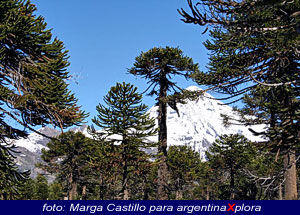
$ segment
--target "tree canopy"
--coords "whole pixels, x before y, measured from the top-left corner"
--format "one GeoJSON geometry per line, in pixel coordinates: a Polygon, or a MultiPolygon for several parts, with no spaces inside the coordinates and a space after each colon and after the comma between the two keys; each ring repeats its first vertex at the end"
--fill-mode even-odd
{"type": "Polygon", "coordinates": [[[246,106],[241,114],[248,115],[243,122],[247,124],[260,123],[268,125],[265,131],[254,131],[254,135],[263,135],[268,137],[270,151],[275,151],[279,154],[286,157],[285,168],[287,173],[285,189],[287,199],[293,199],[297,197],[295,157],[295,147],[299,142],[299,98],[300,94],[299,81],[299,44],[300,39],[299,28],[299,15],[300,5],[299,1],[243,1],[214,1],[202,0],[195,4],[190,0],[188,1],[191,14],[182,9],[179,11],[183,17],[183,22],[196,24],[210,28],[210,38],[205,43],[206,48],[210,51],[210,61],[208,67],[208,72],[200,72],[192,75],[197,83],[207,85],[218,92],[230,95],[225,100],[231,98],[238,100],[244,99],[246,106]],[[251,118],[250,114],[256,116],[251,118]]]}
{"type": "MultiPolygon", "coordinates": [[[[51,30],[47,29],[47,24],[42,16],[35,15],[36,7],[28,0],[8,0],[0,2],[0,134],[0,153],[6,156],[4,161],[0,163],[0,168],[10,174],[19,174],[11,169],[13,168],[5,164],[11,161],[10,148],[11,148],[9,140],[17,139],[26,136],[29,130],[36,132],[35,126],[42,126],[50,124],[56,127],[63,129],[72,125],[78,125],[86,115],[76,104],[77,100],[73,94],[68,89],[67,81],[70,76],[66,70],[69,64],[68,59],[67,50],[65,50],[63,42],[52,36],[51,30]]],[[[10,179],[7,179],[5,183],[9,183],[10,179]]],[[[20,174],[17,178],[23,178],[20,174]]]]}
{"type": "Polygon", "coordinates": [[[127,71],[134,75],[146,79],[149,86],[148,87],[145,92],[150,91],[147,95],[156,96],[156,98],[158,109],[158,125],[159,129],[158,136],[159,145],[158,149],[160,161],[158,171],[158,190],[157,194],[159,199],[168,199],[168,178],[167,155],[167,126],[166,122],[167,116],[167,104],[179,114],[176,104],[180,102],[183,103],[187,93],[179,87],[172,79],[176,75],[186,77],[184,78],[189,78],[191,73],[198,71],[198,65],[193,62],[192,58],[183,55],[183,52],[178,48],[166,47],[164,48],[153,48],[146,52],[142,52],[135,60],[134,66],[127,71]]]}

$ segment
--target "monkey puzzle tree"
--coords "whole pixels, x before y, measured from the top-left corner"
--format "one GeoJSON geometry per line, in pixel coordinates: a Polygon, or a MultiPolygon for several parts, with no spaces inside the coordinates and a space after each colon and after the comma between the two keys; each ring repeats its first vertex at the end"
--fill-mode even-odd
{"type": "Polygon", "coordinates": [[[168,153],[168,165],[170,173],[170,178],[172,182],[172,187],[175,192],[175,199],[178,200],[182,199],[186,199],[191,193],[188,192],[192,189],[193,182],[195,182],[198,176],[197,177],[201,163],[200,154],[194,151],[191,147],[183,146],[170,146],[168,153]]]}
{"type": "Polygon", "coordinates": [[[49,196],[49,188],[47,178],[45,176],[38,174],[36,178],[35,178],[33,191],[34,191],[33,199],[36,200],[47,200],[49,196]]]}
{"type": "Polygon", "coordinates": [[[0,195],[0,199],[3,200],[11,200],[15,199],[22,193],[23,189],[22,189],[28,181],[29,180],[30,171],[27,171],[20,173],[17,166],[15,165],[14,156],[10,153],[14,151],[14,149],[12,148],[5,148],[1,149],[1,141],[0,144],[0,195]]]}
{"type": "MultiPolygon", "coordinates": [[[[39,167],[57,176],[60,181],[64,184],[67,191],[67,196],[69,200],[74,200],[78,195],[77,189],[80,182],[85,175],[85,170],[89,164],[90,159],[91,159],[90,155],[95,151],[94,147],[93,140],[89,139],[79,132],[75,133],[70,131],[71,132],[62,133],[58,138],[51,141],[47,144],[48,150],[43,149],[41,158],[45,161],[45,164],[38,164],[38,168],[39,167]]],[[[89,183],[85,180],[85,184],[89,183]]]]}
{"type": "Polygon", "coordinates": [[[137,171],[138,166],[143,162],[148,162],[149,156],[142,150],[147,148],[156,146],[156,144],[150,142],[145,138],[155,135],[158,131],[154,128],[155,124],[155,120],[149,117],[149,113],[146,113],[148,107],[144,104],[141,104],[142,99],[142,95],[137,92],[137,88],[130,84],[128,84],[124,83],[118,83],[110,89],[108,93],[104,98],[105,105],[100,104],[96,107],[98,115],[92,120],[94,124],[102,129],[101,131],[93,132],[95,136],[98,136],[101,142],[105,141],[111,145],[111,147],[115,148],[113,157],[108,157],[108,159],[114,160],[114,162],[121,171],[121,189],[120,193],[123,199],[125,200],[130,198],[130,189],[128,181],[132,178],[137,171]]]}
{"type": "Polygon", "coordinates": [[[167,48],[153,48],[146,52],[142,52],[135,60],[134,66],[128,72],[136,76],[140,76],[145,79],[146,79],[149,86],[146,91],[150,90],[148,95],[152,96],[156,96],[156,98],[158,109],[159,145],[158,150],[159,155],[158,180],[158,186],[157,199],[168,199],[168,178],[167,155],[167,105],[168,105],[178,112],[176,105],[177,102],[182,102],[183,96],[179,94],[183,91],[172,78],[177,75],[188,78],[191,72],[195,72],[198,71],[198,64],[194,64],[192,59],[183,55],[183,52],[178,48],[165,47],[167,48]]]}
{"type": "Polygon", "coordinates": [[[209,150],[206,154],[208,162],[213,171],[218,178],[222,177],[224,178],[220,182],[221,199],[255,199],[257,193],[257,189],[254,182],[247,178],[245,173],[243,172],[256,156],[256,152],[250,142],[243,136],[237,134],[235,135],[223,135],[213,143],[209,150]],[[223,181],[223,185],[221,182],[223,181]]]}
{"type": "MultiPolygon", "coordinates": [[[[35,131],[34,126],[50,124],[60,127],[61,129],[81,122],[85,115],[76,104],[77,100],[69,90],[66,81],[69,77],[66,67],[69,65],[67,53],[62,42],[60,40],[52,38],[51,30],[46,29],[46,23],[43,17],[35,15],[36,7],[27,0],[8,0],[0,2],[0,153],[10,156],[7,139],[17,139],[21,137],[26,137],[28,130],[35,131]]],[[[4,161],[0,163],[0,168],[8,174],[18,174],[5,164],[10,158],[6,157],[4,161]]],[[[6,177],[7,181],[1,181],[8,186],[0,187],[0,189],[9,191],[11,177],[6,177]]],[[[14,179],[21,180],[22,176],[20,175],[14,179]]]]}
{"type": "MultiPolygon", "coordinates": [[[[187,1],[192,12],[188,14],[184,9],[180,11],[184,22],[196,24],[213,28],[210,32],[211,39],[205,43],[206,48],[211,51],[209,67],[209,72],[195,74],[194,78],[200,84],[205,84],[210,86],[220,93],[231,94],[230,98],[240,99],[241,94],[249,93],[263,98],[269,94],[268,101],[254,102],[248,102],[249,107],[255,108],[254,113],[264,112],[265,122],[270,125],[267,131],[257,131],[256,134],[269,136],[272,147],[277,145],[285,159],[286,178],[285,189],[285,199],[292,199],[297,198],[295,145],[299,144],[299,97],[300,93],[299,80],[299,56],[300,40],[299,19],[300,1],[294,1],[250,1],[246,0],[240,1],[218,1],[202,0],[195,4],[190,0],[187,1]]],[[[248,114],[252,110],[248,108],[248,114]]],[[[251,120],[245,123],[251,124],[251,120]]]]}

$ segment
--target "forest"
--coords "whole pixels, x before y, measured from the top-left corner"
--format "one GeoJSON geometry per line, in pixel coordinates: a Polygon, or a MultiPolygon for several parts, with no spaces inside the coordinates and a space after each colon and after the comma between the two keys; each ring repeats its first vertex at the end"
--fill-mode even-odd
{"type": "Polygon", "coordinates": [[[143,93],[139,93],[137,87],[127,81],[113,85],[96,107],[97,115],[92,118],[88,131],[91,138],[79,132],[66,131],[69,127],[82,125],[89,114],[78,105],[78,99],[70,89],[67,81],[71,76],[67,69],[70,65],[68,52],[63,42],[54,36],[48,27],[44,17],[36,15],[37,7],[28,0],[6,0],[0,2],[0,199],[6,200],[156,200],[299,200],[300,152],[300,85],[299,59],[300,55],[300,2],[279,0],[274,1],[262,0],[208,0],[186,1],[187,9],[177,8],[184,26],[194,25],[201,29],[203,34],[209,34],[207,41],[202,41],[209,54],[209,60],[206,71],[200,71],[199,64],[177,47],[154,47],[137,55],[133,64],[126,72],[148,85],[143,93]],[[178,104],[184,104],[188,100],[198,100],[207,91],[217,92],[222,96],[221,100],[230,105],[241,101],[243,105],[234,108],[240,120],[222,114],[224,122],[227,126],[237,124],[245,126],[254,125],[266,125],[264,130],[251,130],[253,135],[262,137],[264,141],[254,142],[239,134],[221,135],[211,145],[205,155],[206,159],[201,159],[199,153],[188,146],[172,146],[168,141],[167,108],[171,108],[179,115],[178,104]],[[30,171],[20,171],[16,163],[14,154],[19,150],[12,141],[27,137],[31,131],[50,139],[46,149],[42,149],[42,162],[35,164],[43,173],[34,178],[30,178],[30,171]],[[176,77],[181,77],[191,80],[200,86],[206,86],[205,90],[191,91],[186,90],[176,82],[176,77]],[[38,126],[49,126],[65,131],[56,137],[48,137],[37,130],[38,126]],[[148,106],[142,101],[145,96],[154,97],[157,108],[157,118],[150,117],[148,106]],[[157,136],[157,142],[149,141],[149,137],[157,136]],[[48,175],[56,176],[54,181],[48,181],[48,175]],[[147,149],[156,149],[156,153],[148,153],[147,149]]]}

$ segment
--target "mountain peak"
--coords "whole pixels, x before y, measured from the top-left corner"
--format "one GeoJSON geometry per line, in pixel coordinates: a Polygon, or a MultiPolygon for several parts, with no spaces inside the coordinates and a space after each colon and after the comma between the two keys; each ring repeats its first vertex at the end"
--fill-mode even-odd
{"type": "Polygon", "coordinates": [[[52,128],[45,126],[47,127],[43,127],[37,130],[39,132],[47,136],[52,137],[57,135],[61,132],[56,129],[52,128]]]}
{"type": "Polygon", "coordinates": [[[198,91],[202,90],[200,87],[196,86],[190,86],[186,88],[186,90],[191,91],[198,91]]]}
{"type": "MultiPolygon", "coordinates": [[[[195,151],[199,152],[202,158],[205,159],[205,151],[207,151],[216,138],[224,134],[236,134],[238,133],[243,135],[252,141],[259,141],[262,139],[255,136],[249,131],[248,127],[241,125],[232,125],[228,127],[224,126],[222,114],[227,115],[231,118],[237,119],[237,115],[233,108],[216,100],[208,93],[196,100],[186,100],[186,104],[176,104],[179,112],[179,117],[176,111],[169,107],[167,109],[167,126],[168,146],[175,145],[184,145],[191,146],[195,151]]],[[[154,105],[149,111],[151,117],[157,118],[158,113],[157,112],[158,108],[154,105]]],[[[191,91],[202,90],[201,88],[195,86],[191,86],[186,89],[191,91]]],[[[251,126],[255,130],[261,130],[263,126],[251,126]]],[[[150,139],[157,142],[157,137],[150,139]]]]}

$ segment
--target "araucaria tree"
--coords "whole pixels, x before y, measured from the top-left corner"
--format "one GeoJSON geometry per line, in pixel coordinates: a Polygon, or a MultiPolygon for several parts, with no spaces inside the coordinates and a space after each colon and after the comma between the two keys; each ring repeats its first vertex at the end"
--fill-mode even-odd
{"type": "Polygon", "coordinates": [[[297,182],[295,149],[299,142],[299,106],[300,86],[299,58],[300,38],[299,21],[300,1],[265,1],[261,0],[255,1],[218,1],[200,0],[197,5],[188,0],[191,13],[181,10],[184,22],[197,24],[201,26],[211,27],[210,35],[212,39],[204,44],[211,53],[208,73],[198,73],[194,77],[199,84],[209,85],[220,93],[230,94],[237,99],[242,95],[250,93],[245,99],[248,108],[244,109],[243,114],[252,114],[257,117],[245,118],[246,124],[268,124],[266,131],[256,131],[255,134],[268,136],[270,151],[279,156],[285,157],[284,161],[285,175],[285,199],[297,199],[297,182]]]}
{"type": "MultiPolygon", "coordinates": [[[[60,40],[52,38],[51,30],[46,29],[46,23],[43,17],[35,15],[36,7],[27,0],[7,0],[0,2],[0,154],[5,155],[5,160],[0,162],[0,169],[10,175],[1,184],[7,184],[7,187],[0,187],[0,190],[5,190],[9,193],[9,188],[14,186],[9,186],[12,174],[18,174],[11,167],[11,165],[6,165],[6,161],[10,162],[8,156],[10,156],[7,139],[15,139],[26,136],[28,130],[34,130],[33,126],[50,124],[63,128],[79,123],[83,119],[85,114],[81,112],[76,104],[77,101],[72,93],[68,90],[66,81],[69,77],[66,67],[69,65],[67,53],[62,42],[60,40]]],[[[20,175],[14,178],[20,180],[24,177],[20,175]]]]}
{"type": "Polygon", "coordinates": [[[219,189],[221,199],[256,199],[257,190],[255,182],[251,181],[246,175],[245,172],[256,157],[256,152],[254,147],[252,143],[244,137],[240,135],[236,134],[237,135],[224,135],[215,141],[210,148],[206,153],[206,156],[209,164],[220,184],[219,189]]]}
{"type": "Polygon", "coordinates": [[[168,199],[168,177],[167,154],[167,109],[168,103],[178,114],[176,103],[182,101],[183,95],[179,94],[183,91],[172,79],[176,75],[188,78],[191,72],[198,71],[198,65],[193,63],[192,59],[183,55],[183,52],[178,48],[167,47],[165,48],[153,48],[146,52],[142,52],[135,60],[134,66],[128,72],[136,76],[140,76],[145,79],[146,79],[149,86],[146,91],[150,90],[149,95],[152,96],[156,96],[156,98],[158,109],[158,121],[159,133],[158,137],[159,143],[158,151],[159,155],[158,180],[158,194],[157,198],[163,200],[168,199]]]}
{"type": "Polygon", "coordinates": [[[94,124],[102,129],[102,130],[93,133],[102,142],[109,143],[110,147],[114,148],[111,159],[110,157],[103,158],[113,160],[114,165],[116,165],[120,171],[121,179],[121,188],[119,193],[124,200],[129,199],[130,197],[130,181],[133,181],[132,187],[134,185],[134,179],[138,174],[138,167],[144,162],[148,162],[149,156],[142,150],[144,150],[150,147],[155,147],[156,145],[145,138],[155,135],[158,130],[154,128],[155,124],[155,120],[150,117],[145,104],[141,104],[142,100],[142,95],[137,92],[137,88],[130,84],[122,82],[124,83],[118,83],[110,89],[108,93],[104,98],[104,105],[100,104],[96,107],[98,115],[92,120],[94,124]]]}
{"type": "Polygon", "coordinates": [[[189,199],[193,199],[192,190],[193,192],[193,185],[198,177],[199,172],[201,167],[201,163],[200,154],[194,151],[191,147],[183,146],[170,146],[168,153],[168,164],[170,175],[171,183],[170,187],[172,191],[176,191],[174,196],[176,200],[189,199]]]}
{"type": "MultiPolygon", "coordinates": [[[[79,184],[86,174],[87,174],[85,170],[89,168],[89,163],[92,158],[91,154],[92,155],[95,150],[93,140],[89,139],[79,132],[75,133],[71,131],[63,133],[58,137],[47,144],[48,150],[43,149],[41,157],[46,164],[40,164],[37,166],[56,176],[59,181],[65,186],[67,194],[68,200],[75,200],[78,196],[78,191],[79,184]]],[[[88,181],[85,181],[84,185],[88,185],[88,181]]]]}

